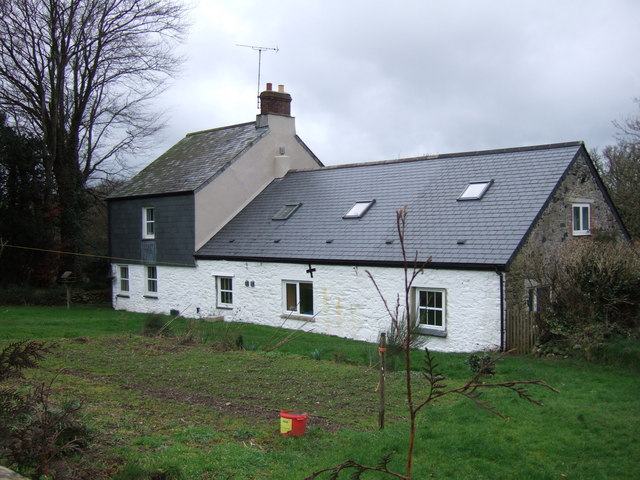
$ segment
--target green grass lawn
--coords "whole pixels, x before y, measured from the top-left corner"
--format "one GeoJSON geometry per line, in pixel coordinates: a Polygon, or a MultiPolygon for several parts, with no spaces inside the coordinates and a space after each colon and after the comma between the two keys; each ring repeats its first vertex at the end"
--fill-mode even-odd
{"type": "MultiPolygon", "coordinates": [[[[374,367],[375,345],[312,334],[295,334],[277,350],[265,351],[264,346],[275,345],[293,332],[252,325],[206,324],[198,326],[197,335],[207,344],[181,345],[177,338],[159,339],[140,336],[145,315],[94,308],[32,308],[0,307],[0,335],[3,342],[27,338],[56,340],[60,345],[40,369],[27,372],[31,380],[53,381],[58,396],[82,399],[86,421],[94,435],[90,451],[83,458],[97,467],[93,478],[147,478],[139,472],[158,470],[180,472],[172,478],[197,479],[221,479],[235,472],[234,479],[301,479],[315,471],[351,459],[367,464],[376,464],[383,455],[396,451],[390,465],[402,472],[407,441],[406,405],[402,373],[390,373],[387,386],[387,427],[382,431],[377,429],[378,396],[375,391],[380,372],[374,367]],[[279,411],[283,409],[306,411],[310,416],[306,435],[300,439],[279,437],[279,411]],[[229,332],[242,335],[247,351],[220,352],[210,345],[229,332]]],[[[544,402],[544,408],[532,405],[507,392],[489,392],[485,395],[510,419],[505,421],[471,405],[467,399],[448,397],[424,410],[419,421],[413,479],[625,479],[637,477],[640,466],[640,444],[637,433],[640,422],[640,378],[636,370],[561,358],[538,359],[526,357],[509,357],[498,364],[496,380],[544,380],[562,393],[534,389],[534,396],[544,402]]],[[[435,354],[451,385],[460,385],[469,376],[465,355],[435,354]]],[[[190,326],[178,319],[171,326],[179,338],[190,326]]],[[[425,385],[415,371],[416,395],[425,385]]],[[[417,367],[423,355],[416,351],[417,367]]],[[[362,478],[389,478],[371,474],[362,478]]]]}

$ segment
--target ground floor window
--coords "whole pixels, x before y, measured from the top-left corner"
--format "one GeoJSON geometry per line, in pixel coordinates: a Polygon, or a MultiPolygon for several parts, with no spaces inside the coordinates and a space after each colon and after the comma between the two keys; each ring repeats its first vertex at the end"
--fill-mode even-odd
{"type": "Polygon", "coordinates": [[[227,308],[231,307],[233,304],[233,278],[226,276],[217,276],[216,279],[217,297],[217,301],[218,307],[227,308]]]}
{"type": "Polygon", "coordinates": [[[536,286],[528,288],[527,308],[531,312],[542,312],[549,306],[551,299],[551,292],[550,287],[546,286],[536,286]]]}
{"type": "Polygon", "coordinates": [[[284,307],[286,312],[292,312],[307,315],[314,315],[313,302],[313,286],[311,282],[283,281],[284,299],[284,307]]]}
{"type": "Polygon", "coordinates": [[[415,298],[417,320],[420,327],[427,333],[438,333],[445,332],[446,328],[446,304],[445,291],[441,289],[434,289],[420,288],[416,290],[416,300],[415,298]]]}
{"type": "Polygon", "coordinates": [[[126,265],[122,265],[118,267],[119,271],[119,290],[122,292],[129,292],[130,288],[129,279],[129,267],[126,265]]]}
{"type": "Polygon", "coordinates": [[[158,283],[157,266],[146,266],[146,275],[147,293],[158,293],[158,283]]]}

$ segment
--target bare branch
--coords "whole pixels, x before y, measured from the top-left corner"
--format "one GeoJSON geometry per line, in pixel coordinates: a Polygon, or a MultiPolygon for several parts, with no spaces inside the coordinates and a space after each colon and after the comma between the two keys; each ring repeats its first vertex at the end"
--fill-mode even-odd
{"type": "MultiPolygon", "coordinates": [[[[504,415],[487,401],[482,400],[483,390],[494,388],[503,388],[515,392],[519,397],[539,406],[543,406],[542,402],[534,398],[531,393],[527,390],[526,386],[535,386],[545,388],[559,394],[559,391],[542,380],[496,382],[488,383],[481,380],[486,369],[481,369],[463,385],[456,388],[446,389],[446,385],[443,384],[444,377],[437,370],[437,364],[434,365],[429,350],[425,349],[425,367],[423,374],[429,384],[430,389],[428,397],[416,407],[416,411],[418,411],[436,399],[452,394],[458,394],[470,400],[477,406],[501,418],[505,418],[504,415]]],[[[495,361],[500,361],[505,356],[503,355],[489,361],[486,367],[494,365],[495,361]]]]}
{"type": "Polygon", "coordinates": [[[370,471],[382,473],[388,476],[405,480],[409,480],[410,477],[394,472],[388,469],[388,464],[392,454],[389,454],[382,458],[378,466],[369,466],[358,463],[352,460],[348,460],[336,466],[319,470],[304,478],[304,480],[311,480],[316,478],[324,473],[332,473],[329,477],[330,480],[337,479],[341,472],[345,470],[353,470],[352,478],[356,479],[360,479],[363,473],[367,471],[370,471]]]}
{"type": "Polygon", "coordinates": [[[48,184],[55,185],[62,210],[60,221],[62,238],[73,246],[82,233],[75,220],[82,215],[77,199],[94,173],[115,168],[123,155],[135,151],[141,141],[159,130],[161,117],[147,110],[152,99],[162,92],[181,63],[173,47],[182,37],[187,26],[184,20],[185,8],[180,0],[13,0],[0,2],[0,108],[11,113],[15,122],[30,135],[43,139],[47,151],[43,160],[48,184]]]}

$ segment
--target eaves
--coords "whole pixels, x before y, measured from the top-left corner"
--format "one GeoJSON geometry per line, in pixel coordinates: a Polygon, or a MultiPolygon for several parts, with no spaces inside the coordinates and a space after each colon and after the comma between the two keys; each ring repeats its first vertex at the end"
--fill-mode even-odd
{"type": "MultiPolygon", "coordinates": [[[[289,258],[246,256],[199,255],[195,253],[194,258],[197,260],[214,260],[237,261],[245,262],[250,261],[254,262],[298,264],[331,265],[370,267],[405,268],[405,263],[401,261],[357,260],[344,260],[313,258],[309,257],[305,258],[289,258]]],[[[423,267],[427,269],[466,270],[491,271],[505,271],[508,265],[490,263],[438,262],[429,261],[423,264],[415,264],[418,268],[423,267]]],[[[414,266],[413,262],[407,262],[407,267],[411,270],[414,266]]]]}

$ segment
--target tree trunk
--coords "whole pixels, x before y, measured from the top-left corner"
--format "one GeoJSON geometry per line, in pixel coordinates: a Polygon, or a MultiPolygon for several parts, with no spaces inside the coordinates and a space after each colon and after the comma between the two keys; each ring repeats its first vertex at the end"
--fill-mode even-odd
{"type": "MultiPolygon", "coordinates": [[[[82,222],[85,209],[85,193],[84,182],[78,168],[77,155],[72,148],[59,149],[54,160],[54,170],[58,189],[60,249],[65,252],[82,253],[83,249],[83,239],[82,222]]],[[[60,267],[62,271],[71,271],[80,277],[81,263],[77,255],[64,255],[60,267]]]]}

